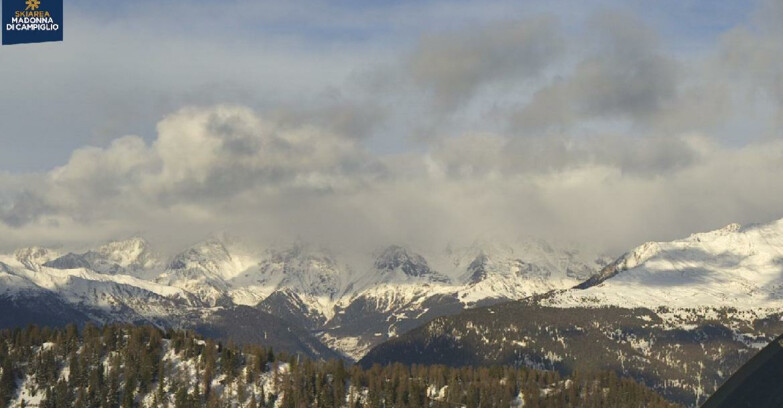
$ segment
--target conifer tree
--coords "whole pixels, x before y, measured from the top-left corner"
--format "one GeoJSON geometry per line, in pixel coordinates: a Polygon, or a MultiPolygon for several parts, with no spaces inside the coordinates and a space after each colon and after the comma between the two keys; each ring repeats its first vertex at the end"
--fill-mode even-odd
{"type": "Polygon", "coordinates": [[[16,379],[17,375],[10,357],[6,355],[2,355],[0,358],[0,370],[2,370],[2,374],[0,374],[0,406],[6,407],[14,394],[16,389],[16,379]]]}

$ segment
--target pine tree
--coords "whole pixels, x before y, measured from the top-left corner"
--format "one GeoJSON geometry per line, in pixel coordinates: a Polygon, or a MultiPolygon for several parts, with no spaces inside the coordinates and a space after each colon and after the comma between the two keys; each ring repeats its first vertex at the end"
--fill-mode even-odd
{"type": "Polygon", "coordinates": [[[162,332],[150,327],[108,326],[102,329],[86,326],[80,340],[75,329],[29,328],[0,331],[0,382],[0,396],[14,395],[17,378],[28,376],[35,379],[43,396],[40,406],[44,408],[77,407],[103,408],[136,407],[141,395],[147,395],[150,388],[155,390],[150,397],[152,406],[174,406],[182,408],[253,408],[277,406],[290,407],[402,407],[411,408],[465,406],[509,406],[518,395],[525,394],[525,408],[604,408],[613,407],[674,408],[670,404],[648,389],[613,372],[584,373],[575,371],[566,381],[558,373],[507,367],[474,367],[452,368],[443,366],[403,365],[374,366],[368,369],[353,365],[348,371],[342,361],[315,361],[295,355],[269,356],[269,349],[258,347],[238,348],[232,344],[201,343],[193,332],[173,331],[162,332]],[[179,358],[183,359],[186,367],[195,360],[196,376],[163,360],[164,349],[162,339],[165,334],[172,348],[179,342],[179,358]],[[273,380],[275,393],[269,393],[260,380],[265,377],[273,380]],[[208,386],[218,378],[222,378],[220,388],[208,386]],[[68,380],[62,379],[61,370],[70,369],[68,380]],[[282,361],[289,361],[287,370],[278,369],[282,361]],[[348,389],[358,389],[365,397],[360,398],[348,389]],[[275,371],[271,374],[261,375],[266,366],[275,371]],[[100,343],[105,340],[113,344],[113,349],[100,343]],[[46,341],[52,341],[53,346],[40,347],[46,341]]]}
{"type": "Polygon", "coordinates": [[[120,393],[119,389],[120,385],[119,371],[120,369],[119,359],[115,356],[111,361],[108,371],[108,379],[104,395],[104,400],[102,406],[104,408],[115,408],[119,407],[120,393]]]}
{"type": "Polygon", "coordinates": [[[0,376],[0,406],[6,407],[16,391],[16,372],[9,356],[0,356],[1,361],[0,366],[2,373],[0,376]]]}
{"type": "Polygon", "coordinates": [[[203,375],[203,380],[204,388],[203,393],[207,399],[210,395],[211,385],[215,375],[216,365],[216,352],[217,346],[211,339],[206,342],[203,353],[202,358],[204,366],[203,375]]]}

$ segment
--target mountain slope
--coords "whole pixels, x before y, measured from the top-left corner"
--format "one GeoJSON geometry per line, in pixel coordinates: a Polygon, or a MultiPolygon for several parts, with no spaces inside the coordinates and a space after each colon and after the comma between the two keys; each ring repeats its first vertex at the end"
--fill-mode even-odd
{"type": "Polygon", "coordinates": [[[539,240],[527,240],[516,243],[515,247],[491,242],[478,242],[467,248],[453,251],[452,261],[456,269],[465,272],[459,279],[465,283],[465,287],[459,290],[459,298],[468,304],[480,302],[493,298],[500,300],[516,300],[558,289],[570,288],[582,282],[595,274],[597,270],[606,265],[607,260],[592,254],[580,252],[570,248],[557,248],[546,242],[539,240]]]}
{"type": "Polygon", "coordinates": [[[150,408],[275,407],[320,407],[325,408],[384,407],[412,408],[429,407],[521,407],[578,408],[599,406],[622,407],[677,408],[648,389],[628,379],[620,379],[607,372],[588,373],[564,379],[555,373],[509,367],[479,368],[450,368],[442,366],[387,366],[364,370],[356,366],[346,367],[343,361],[318,361],[281,352],[264,343],[240,346],[207,340],[190,332],[110,324],[101,328],[86,326],[81,331],[72,326],[54,330],[35,327],[0,332],[0,406],[16,408],[128,407],[150,408]]]}
{"type": "Polygon", "coordinates": [[[735,307],[747,309],[769,309],[780,310],[783,306],[783,219],[771,223],[744,227],[734,224],[711,232],[694,234],[687,238],[670,242],[649,242],[624,255],[604,269],[598,276],[578,286],[576,290],[563,292],[550,298],[548,304],[568,306],[573,305],[605,304],[647,307],[665,305],[675,307],[711,306],[716,307],[735,307]]]}
{"type": "Polygon", "coordinates": [[[563,370],[610,369],[641,381],[678,402],[697,405],[760,348],[783,332],[783,219],[766,224],[742,227],[736,224],[676,241],[647,243],[625,254],[590,278],[570,289],[556,290],[518,302],[467,311],[454,316],[443,317],[375,348],[361,360],[362,364],[397,361],[454,364],[517,364],[563,370]]]}
{"type": "Polygon", "coordinates": [[[273,346],[276,350],[291,353],[300,353],[310,358],[317,359],[335,359],[340,358],[340,354],[324,345],[304,328],[297,324],[254,308],[239,305],[229,308],[222,308],[203,317],[192,329],[201,334],[208,337],[222,339],[230,339],[241,344],[256,344],[261,343],[273,346]]]}
{"type": "Polygon", "coordinates": [[[11,297],[5,296],[0,296],[0,317],[0,328],[22,327],[34,322],[43,326],[57,327],[72,323],[80,325],[92,320],[93,317],[62,300],[54,294],[41,291],[39,292],[29,292],[11,297]]]}
{"type": "Polygon", "coordinates": [[[774,340],[745,364],[735,373],[703,404],[701,408],[777,408],[783,406],[783,368],[783,335],[774,340]]]}
{"type": "Polygon", "coordinates": [[[759,343],[766,344],[767,339],[783,331],[782,314],[749,320],[739,319],[728,309],[711,318],[693,315],[683,322],[683,327],[672,326],[660,317],[661,310],[619,308],[615,307],[593,308],[561,308],[540,306],[532,302],[510,302],[488,307],[469,310],[456,315],[437,318],[425,325],[375,347],[359,361],[363,367],[396,362],[408,364],[445,364],[453,366],[506,364],[558,371],[564,374],[602,370],[611,370],[645,384],[671,400],[688,405],[698,404],[733,372],[755,353],[759,343]]]}
{"type": "Polygon", "coordinates": [[[146,278],[151,278],[145,271],[156,270],[160,268],[160,261],[158,257],[152,250],[148,242],[141,238],[136,237],[127,240],[110,242],[95,249],[80,254],[70,253],[38,263],[38,265],[59,269],[69,269],[86,268],[100,273],[111,274],[122,274],[146,278]]]}
{"type": "MultiPolygon", "coordinates": [[[[200,298],[201,292],[192,293],[184,289],[120,273],[138,264],[134,271],[143,276],[160,267],[158,262],[137,262],[140,256],[121,256],[113,252],[115,264],[124,269],[110,268],[102,273],[91,269],[98,258],[95,254],[106,252],[88,251],[80,255],[71,253],[62,256],[36,248],[17,251],[16,257],[3,257],[9,264],[0,262],[0,304],[5,312],[0,317],[0,327],[6,328],[24,326],[32,323],[49,326],[63,326],[69,323],[83,324],[87,322],[101,323],[120,322],[139,324],[151,324],[159,327],[195,329],[220,338],[233,338],[239,341],[258,341],[263,333],[265,342],[282,350],[304,354],[313,358],[331,358],[339,356],[297,324],[285,321],[253,308],[233,305],[229,299],[225,307],[212,307],[200,298]],[[85,260],[89,263],[66,263],[74,259],[85,260]]],[[[224,259],[206,257],[204,262],[192,268],[200,267],[216,276],[226,272],[218,262],[224,259]]],[[[124,248],[139,254],[138,246],[108,244],[101,248],[124,248]]],[[[182,255],[174,260],[190,259],[182,255]]]]}
{"type": "Polygon", "coordinates": [[[10,255],[1,255],[0,289],[10,294],[28,290],[45,290],[99,322],[113,321],[146,322],[164,327],[192,327],[240,306],[248,306],[280,318],[287,324],[304,329],[334,350],[356,360],[372,347],[439,316],[456,313],[468,308],[496,303],[574,286],[604,265],[602,258],[532,240],[520,241],[511,246],[486,241],[425,256],[407,247],[394,244],[367,256],[350,256],[351,262],[327,249],[298,242],[286,247],[257,248],[218,236],[196,244],[169,258],[162,257],[144,240],[139,238],[110,242],[92,249],[62,253],[42,248],[21,249],[10,255]]]}
{"type": "Polygon", "coordinates": [[[323,341],[354,359],[359,359],[372,347],[437,317],[452,314],[474,307],[502,302],[573,286],[581,282],[576,271],[587,277],[605,264],[603,258],[564,248],[558,248],[539,241],[528,240],[515,243],[515,247],[491,242],[477,242],[466,248],[450,248],[442,253],[426,257],[402,246],[391,246],[377,253],[371,266],[363,268],[349,288],[347,294],[335,306],[334,316],[317,332],[323,341]]]}

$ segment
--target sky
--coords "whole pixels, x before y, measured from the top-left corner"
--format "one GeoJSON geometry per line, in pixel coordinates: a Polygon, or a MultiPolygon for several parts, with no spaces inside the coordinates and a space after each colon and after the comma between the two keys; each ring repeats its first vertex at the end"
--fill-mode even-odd
{"type": "Polygon", "coordinates": [[[783,3],[775,0],[549,1],[311,1],[283,2],[139,1],[130,3],[66,0],[63,43],[0,46],[0,250],[36,245],[79,247],[140,234],[172,252],[221,231],[264,245],[298,239],[360,251],[390,243],[432,248],[484,239],[509,241],[530,237],[573,243],[616,255],[648,240],[669,240],[732,223],[766,222],[783,217],[783,28],[783,3]]]}

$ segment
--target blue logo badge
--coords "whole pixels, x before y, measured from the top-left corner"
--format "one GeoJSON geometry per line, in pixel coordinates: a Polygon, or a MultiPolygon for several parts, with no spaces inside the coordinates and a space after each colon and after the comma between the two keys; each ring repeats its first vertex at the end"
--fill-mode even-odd
{"type": "Polygon", "coordinates": [[[63,41],[63,0],[2,0],[2,45],[59,41],[63,41]]]}

